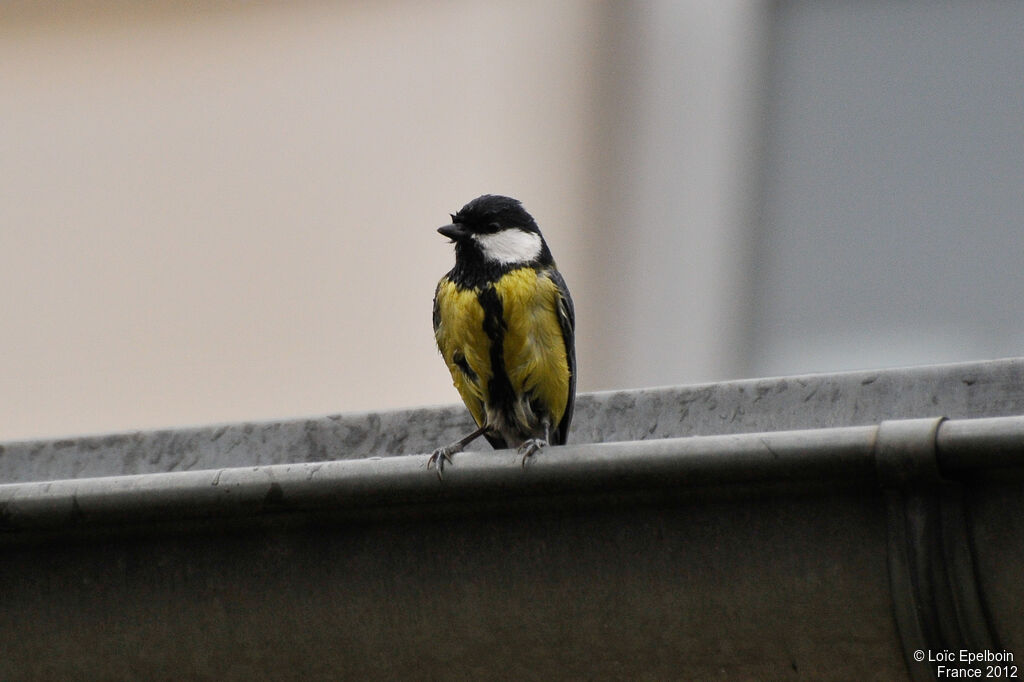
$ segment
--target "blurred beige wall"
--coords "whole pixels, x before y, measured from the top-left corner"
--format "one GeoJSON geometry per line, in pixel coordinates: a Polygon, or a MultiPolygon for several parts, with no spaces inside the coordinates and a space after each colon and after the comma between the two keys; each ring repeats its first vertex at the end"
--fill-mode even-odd
{"type": "MultiPolygon", "coordinates": [[[[687,235],[734,234],[741,219],[720,209],[728,203],[737,151],[714,142],[732,134],[736,79],[718,61],[737,24],[750,29],[752,14],[739,2],[688,2],[670,15],[700,37],[701,26],[716,31],[692,57],[691,106],[711,108],[694,121],[658,123],[652,88],[680,86],[659,81],[644,39],[657,12],[589,2],[464,2],[237,3],[15,3],[0,9],[0,311],[0,440],[447,403],[458,399],[433,344],[429,315],[434,284],[452,263],[451,248],[433,229],[468,200],[486,191],[517,196],[537,218],[578,300],[581,390],[724,377],[731,362],[707,359],[722,330],[672,322],[670,343],[643,344],[660,330],[636,328],[678,315],[661,311],[665,297],[644,308],[650,291],[678,292],[680,281],[642,281],[670,271],[661,234],[674,234],[680,223],[674,214],[653,226],[650,209],[630,225],[630,206],[645,206],[658,194],[642,188],[660,142],[641,134],[642,153],[630,152],[643,130],[690,135],[694,176],[713,168],[712,183],[667,199],[691,217],[687,235]],[[660,254],[647,271],[643,251],[660,254]],[[648,230],[640,241],[631,240],[632,227],[648,230]]],[[[670,249],[692,248],[672,239],[670,249]]]]}

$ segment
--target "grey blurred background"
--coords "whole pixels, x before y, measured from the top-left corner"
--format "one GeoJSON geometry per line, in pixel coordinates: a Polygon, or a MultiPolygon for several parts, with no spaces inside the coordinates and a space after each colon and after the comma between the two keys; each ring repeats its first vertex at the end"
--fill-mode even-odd
{"type": "Polygon", "coordinates": [[[585,391],[1020,355],[1024,346],[1024,2],[909,2],[606,1],[526,2],[121,2],[41,0],[0,4],[0,440],[447,403],[458,399],[432,342],[430,310],[434,284],[452,263],[451,247],[433,229],[468,200],[486,191],[517,196],[538,220],[574,293],[578,314],[579,389],[585,391]]]}

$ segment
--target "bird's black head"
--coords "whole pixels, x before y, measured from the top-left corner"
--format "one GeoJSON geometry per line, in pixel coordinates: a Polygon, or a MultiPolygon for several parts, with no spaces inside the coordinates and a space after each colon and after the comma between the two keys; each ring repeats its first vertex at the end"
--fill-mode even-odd
{"type": "Polygon", "coordinates": [[[469,202],[456,213],[451,216],[453,224],[461,225],[468,232],[479,234],[495,233],[504,229],[515,228],[525,231],[540,233],[534,220],[523,208],[521,202],[513,198],[496,195],[483,195],[469,202]]]}
{"type": "Polygon", "coordinates": [[[509,197],[494,195],[484,195],[469,202],[452,216],[452,224],[439,228],[438,232],[451,239],[456,246],[456,271],[475,273],[479,271],[498,272],[533,264],[546,265],[553,263],[552,257],[535,221],[523,208],[519,201],[509,197]]]}

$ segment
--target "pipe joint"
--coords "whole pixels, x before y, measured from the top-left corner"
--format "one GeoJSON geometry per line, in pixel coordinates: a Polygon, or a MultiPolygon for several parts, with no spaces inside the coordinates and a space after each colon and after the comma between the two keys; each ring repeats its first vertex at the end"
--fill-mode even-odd
{"type": "Polygon", "coordinates": [[[943,478],[938,464],[936,441],[939,428],[946,417],[925,418],[883,421],[878,427],[874,448],[875,465],[880,486],[884,489],[900,489],[913,482],[928,483],[939,483],[943,478]]]}

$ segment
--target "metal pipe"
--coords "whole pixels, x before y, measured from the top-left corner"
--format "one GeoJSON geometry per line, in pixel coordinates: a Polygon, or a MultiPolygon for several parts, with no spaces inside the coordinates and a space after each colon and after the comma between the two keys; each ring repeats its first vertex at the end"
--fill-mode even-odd
{"type": "Polygon", "coordinates": [[[1009,416],[1009,417],[950,420],[943,422],[936,436],[937,457],[940,469],[947,474],[970,470],[994,468],[1018,467],[1024,464],[1024,416],[1009,416]]]}
{"type": "MultiPolygon", "coordinates": [[[[799,481],[876,481],[875,444],[878,425],[548,447],[521,466],[519,456],[513,451],[459,453],[441,481],[425,468],[427,456],[419,455],[295,464],[0,485],[0,532],[8,534],[30,529],[71,527],[169,520],[197,519],[318,510],[324,511],[565,494],[672,488],[681,490],[740,483],[781,483],[799,481]]],[[[1024,416],[943,421],[935,437],[941,472],[949,474],[987,467],[1024,466],[1024,416]]]]}

